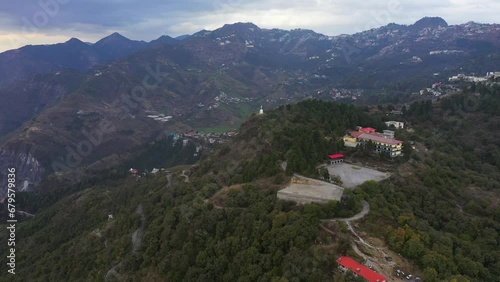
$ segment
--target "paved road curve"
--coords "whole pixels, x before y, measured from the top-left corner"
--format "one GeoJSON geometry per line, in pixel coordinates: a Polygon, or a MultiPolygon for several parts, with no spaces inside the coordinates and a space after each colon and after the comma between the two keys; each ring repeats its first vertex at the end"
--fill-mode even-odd
{"type": "Polygon", "coordinates": [[[370,210],[370,207],[367,201],[362,201],[363,208],[361,212],[352,217],[348,218],[336,218],[320,220],[323,222],[332,221],[341,221],[348,222],[358,220],[362,218],[368,214],[370,210]]]}

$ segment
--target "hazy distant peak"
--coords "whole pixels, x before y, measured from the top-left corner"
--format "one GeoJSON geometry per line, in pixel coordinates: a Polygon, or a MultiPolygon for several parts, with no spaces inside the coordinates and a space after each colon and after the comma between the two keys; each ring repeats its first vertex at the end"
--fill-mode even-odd
{"type": "Polygon", "coordinates": [[[113,33],[107,37],[110,38],[122,38],[129,39],[117,32],[115,32],[113,33]]]}
{"type": "Polygon", "coordinates": [[[243,33],[259,31],[260,29],[258,26],[252,23],[246,23],[238,22],[236,23],[230,24],[226,24],[222,27],[216,30],[214,30],[218,33],[226,34],[227,33],[243,33]]]}
{"type": "Polygon", "coordinates": [[[65,43],[70,44],[83,44],[81,43],[86,44],[79,39],[74,37],[72,37],[72,38],[65,42],[65,43]]]}
{"type": "Polygon", "coordinates": [[[132,41],[129,39],[117,32],[115,32],[110,35],[102,39],[95,43],[97,45],[106,44],[111,42],[124,41],[132,41]]]}
{"type": "Polygon", "coordinates": [[[177,41],[177,40],[167,35],[163,35],[158,38],[150,42],[151,44],[166,43],[172,43],[177,41]]]}
{"type": "Polygon", "coordinates": [[[439,17],[424,17],[413,24],[412,27],[419,28],[417,29],[428,28],[436,28],[440,26],[442,27],[446,27],[449,25],[448,24],[443,18],[439,17]]]}
{"type": "Polygon", "coordinates": [[[211,34],[212,32],[212,31],[204,29],[202,30],[197,32],[192,35],[192,37],[204,37],[211,34]]]}
{"type": "Polygon", "coordinates": [[[258,29],[260,28],[256,25],[250,22],[242,23],[244,22],[235,22],[237,23],[229,24],[225,24],[222,28],[222,29],[230,27],[239,28],[253,28],[258,29]]]}
{"type": "Polygon", "coordinates": [[[175,39],[180,41],[186,39],[190,37],[192,35],[187,34],[183,34],[185,35],[182,35],[175,37],[175,39]]]}

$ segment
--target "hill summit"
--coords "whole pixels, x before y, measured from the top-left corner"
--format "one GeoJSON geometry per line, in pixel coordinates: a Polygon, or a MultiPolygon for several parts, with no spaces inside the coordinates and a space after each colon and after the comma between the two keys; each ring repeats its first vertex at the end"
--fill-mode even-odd
{"type": "Polygon", "coordinates": [[[449,25],[448,24],[443,18],[439,17],[424,17],[413,24],[412,26],[419,29],[428,28],[446,27],[449,25]]]}

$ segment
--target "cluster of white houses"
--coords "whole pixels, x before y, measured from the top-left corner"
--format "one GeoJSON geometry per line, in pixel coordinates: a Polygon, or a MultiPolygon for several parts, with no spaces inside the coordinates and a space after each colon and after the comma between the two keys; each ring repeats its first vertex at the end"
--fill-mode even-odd
{"type": "Polygon", "coordinates": [[[449,80],[450,81],[462,81],[477,82],[481,82],[486,81],[491,78],[496,78],[500,77],[500,72],[496,71],[497,72],[487,72],[486,76],[482,77],[476,76],[468,76],[464,74],[459,74],[455,76],[450,77],[449,80]]]}

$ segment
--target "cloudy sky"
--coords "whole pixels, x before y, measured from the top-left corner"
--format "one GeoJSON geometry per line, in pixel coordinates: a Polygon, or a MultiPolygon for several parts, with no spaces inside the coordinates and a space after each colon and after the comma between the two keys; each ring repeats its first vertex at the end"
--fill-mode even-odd
{"type": "Polygon", "coordinates": [[[173,36],[193,33],[203,29],[213,30],[227,23],[242,22],[252,22],[263,28],[280,28],[284,29],[303,28],[311,29],[327,35],[349,34],[391,23],[410,24],[425,16],[440,16],[450,24],[457,24],[473,21],[487,23],[499,23],[500,0],[370,0],[359,1],[343,0],[177,0],[24,0],[20,1],[0,0],[0,52],[29,44],[48,44],[66,41],[73,36],[88,42],[93,42],[116,31],[132,39],[151,40],[165,34],[173,36]]]}

